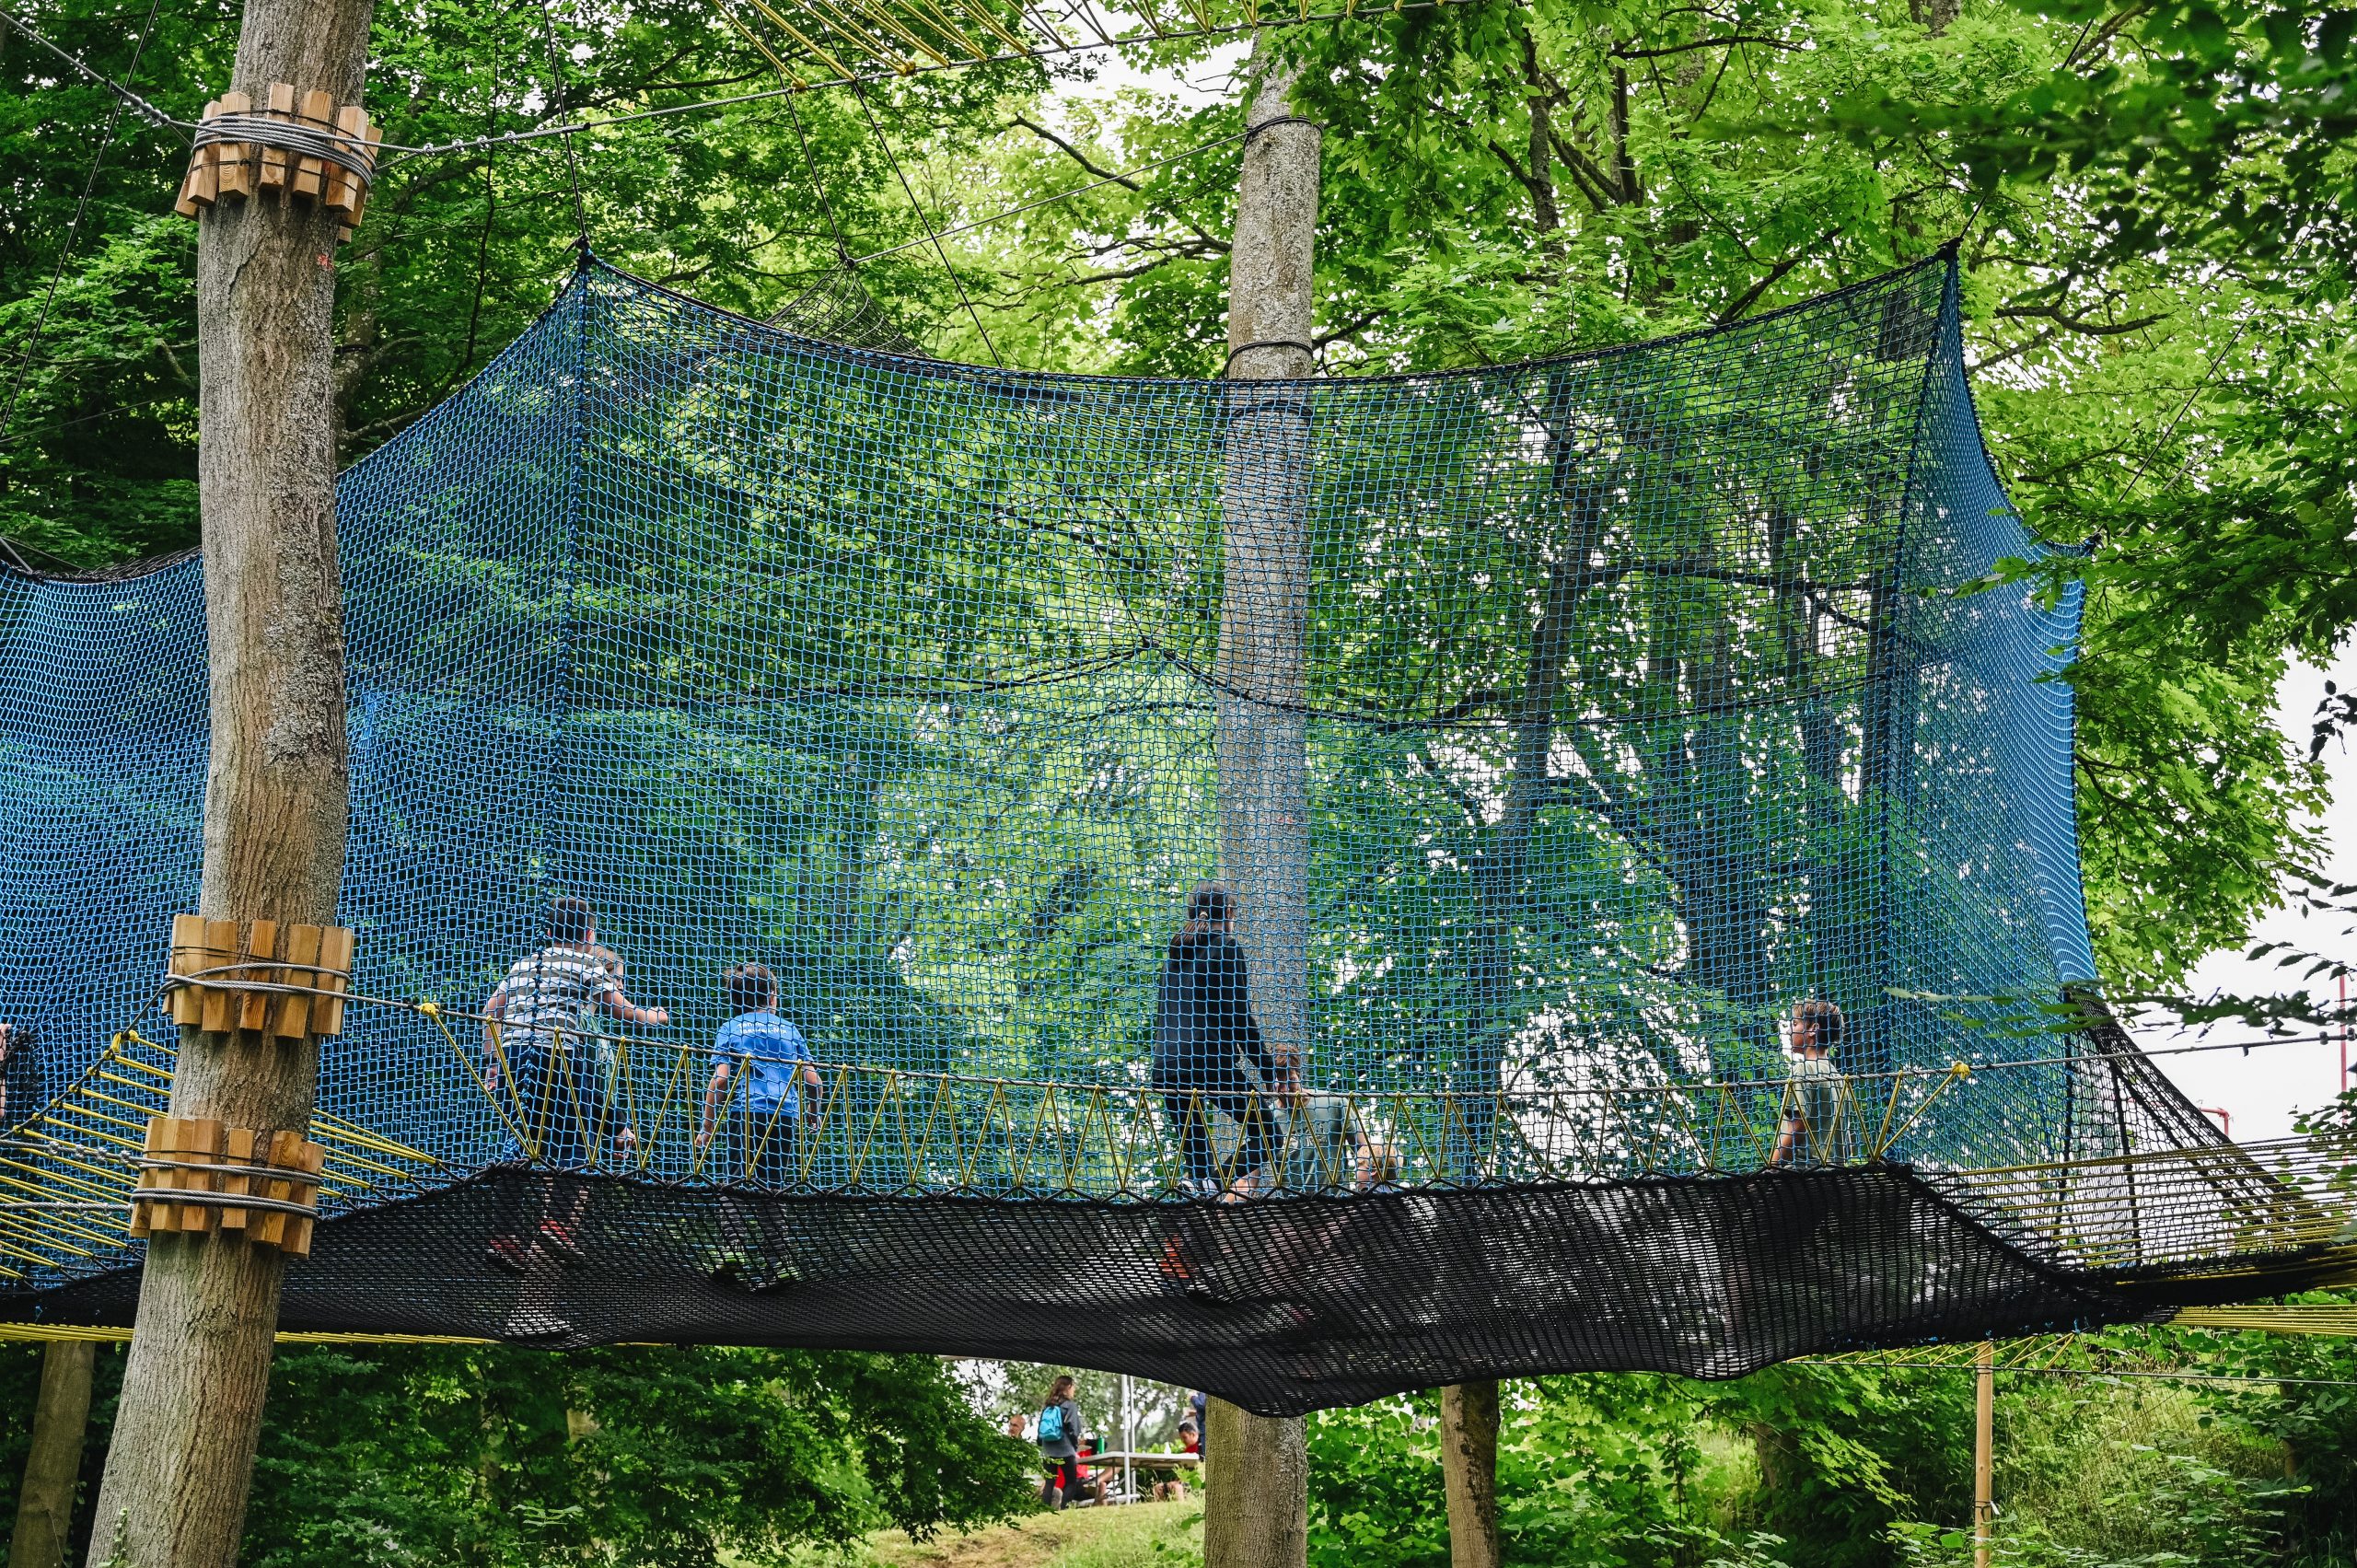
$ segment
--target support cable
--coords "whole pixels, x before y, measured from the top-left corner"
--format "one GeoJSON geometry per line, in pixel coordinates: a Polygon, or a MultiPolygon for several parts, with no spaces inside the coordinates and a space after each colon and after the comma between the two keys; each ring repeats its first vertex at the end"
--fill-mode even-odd
{"type": "MultiPolygon", "coordinates": [[[[585,251],[588,249],[589,239],[578,149],[573,135],[567,133],[563,140],[576,220],[577,244],[585,251]]],[[[554,29],[551,0],[539,0],[544,25],[544,35],[553,88],[556,95],[555,106],[562,111],[567,94],[567,86],[554,29]]]]}
{"type": "Polygon", "coordinates": [[[861,104],[868,124],[883,150],[899,182],[933,246],[960,301],[974,324],[994,366],[1003,369],[1004,365],[946,252],[940,235],[913,193],[912,189],[876,117],[863,85],[854,78],[851,85],[861,104]]]}
{"type": "MultiPolygon", "coordinates": [[[[1181,152],[1011,207],[987,216],[942,230],[931,238],[943,238],[959,236],[1086,193],[1109,184],[1126,184],[1142,175],[1152,173],[1190,158],[1204,152],[1245,139],[1250,133],[1239,132],[1199,144],[1181,152]]],[[[920,238],[850,259],[856,265],[928,243],[928,238],[920,238]]]]}
{"type": "MultiPolygon", "coordinates": [[[[19,31],[71,62],[87,75],[114,89],[116,97],[93,155],[88,174],[59,251],[58,260],[34,322],[18,354],[5,407],[0,407],[0,440],[5,438],[11,425],[27,371],[41,337],[100,174],[105,155],[110,146],[126,100],[145,105],[146,101],[93,71],[78,59],[33,33],[10,15],[6,18],[19,31]]],[[[152,0],[125,75],[135,75],[160,6],[160,0],[152,0]]]]}

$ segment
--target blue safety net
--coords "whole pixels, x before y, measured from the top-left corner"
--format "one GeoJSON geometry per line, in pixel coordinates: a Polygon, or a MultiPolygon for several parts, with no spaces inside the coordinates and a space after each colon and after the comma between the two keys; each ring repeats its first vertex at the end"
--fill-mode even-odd
{"type": "MultiPolygon", "coordinates": [[[[1335,1213],[1391,1214],[1382,1247],[1444,1246],[1398,1215],[1419,1202],[1457,1243],[1612,1252],[1579,1225],[1531,1217],[1572,1192],[1755,1193],[1678,1220],[1655,1263],[1598,1261],[1584,1283],[1634,1313],[1680,1269],[1692,1319],[1639,1352],[1504,1351],[1441,1312],[1466,1355],[1306,1374],[1292,1406],[1474,1365],[1749,1365],[1801,1344],[1985,1326],[1995,1299],[2025,1321],[2119,1314],[2062,1276],[2148,1260],[2142,1213],[2064,1223],[1939,1184],[1951,1174],[2201,1143],[2166,1086],[2094,1046],[2064,992],[2095,981],[2075,858],[2069,664],[2080,606],[2006,570],[2047,554],[1992,478],[1965,383],[1953,263],[1938,260],[1722,331],[1502,369],[1312,382],[1199,382],[1003,372],[848,347],[735,317],[592,262],[480,377],[347,473],[338,493],[349,637],[352,823],[343,914],[359,935],[355,991],[414,1007],[355,1004],[323,1060],[322,1111],[384,1147],[330,1196],[323,1237],[406,1224],[408,1272],[475,1283],[482,1239],[517,1202],[600,1224],[519,1171],[566,1171],[634,1225],[640,1263],[674,1244],[802,1303],[713,1321],[655,1294],[579,1338],[695,1334],[914,1343],[910,1327],[827,1328],[820,1275],[934,1272],[944,1302],[993,1267],[1072,1269],[1126,1248],[1136,1291],[1195,1306],[1285,1293],[1208,1283],[1231,1231],[1357,1281],[1335,1213]],[[1733,1236],[1748,1215],[1800,1252],[1837,1234],[1889,1299],[1861,1325],[1818,1292],[1768,1335],[1733,1236]],[[858,1202],[902,1229],[899,1263],[812,1239],[858,1202]],[[1879,1217],[1758,1219],[1818,1186],[1879,1217]],[[960,1255],[993,1204],[1048,1229],[960,1255]],[[1136,1209],[1149,1230],[1085,1242],[1054,1228],[1136,1209]],[[762,1194],[762,1225],[728,1227],[727,1192],[762,1194]]],[[[142,1050],[168,1066],[171,1032],[151,1009],[175,912],[194,908],[206,739],[202,564],[192,557],[113,581],[7,580],[0,683],[0,1012],[38,1030],[16,1065],[10,1121],[142,1050]]],[[[477,1305],[395,1308],[354,1284],[307,1298],[298,1269],[289,1310],[351,1324],[507,1332],[477,1305]]],[[[1099,1355],[1167,1369],[1220,1335],[1181,1323],[1099,1355]]],[[[99,1289],[120,1258],[22,1270],[23,1290],[99,1289]]],[[[1296,1307],[1220,1343],[1325,1341],[1296,1307]]],[[[1487,1277],[1493,1318],[1538,1276],[1487,1277]]],[[[930,1337],[978,1344],[970,1318],[930,1337]]]]}

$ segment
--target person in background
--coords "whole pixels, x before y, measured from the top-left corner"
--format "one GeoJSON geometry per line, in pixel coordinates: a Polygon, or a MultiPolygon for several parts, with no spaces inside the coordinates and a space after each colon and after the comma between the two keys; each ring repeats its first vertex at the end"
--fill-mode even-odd
{"type": "Polygon", "coordinates": [[[1855,1163],[1861,1156],[1861,1119],[1848,1080],[1830,1058],[1842,1040],[1846,1020],[1832,1002],[1808,998],[1793,1008],[1789,1046],[1795,1058],[1787,1079],[1778,1138],[1768,1163],[1772,1167],[1823,1167],[1855,1163]]]}
{"type": "MultiPolygon", "coordinates": [[[[517,960],[482,1005],[487,1067],[482,1085],[496,1101],[504,1074],[511,1086],[509,1099],[526,1147],[544,1166],[583,1165],[606,1120],[595,1072],[577,1060],[576,1040],[583,1013],[594,1007],[627,1024],[659,1028],[669,1020],[666,1009],[630,1004],[614,972],[598,957],[594,914],[586,900],[569,895],[553,900],[543,945],[517,960]]],[[[528,1229],[520,1224],[489,1240],[485,1256],[501,1267],[523,1273],[536,1247],[571,1262],[583,1259],[577,1230],[589,1197],[586,1186],[575,1191],[563,1218],[553,1216],[554,1179],[543,1177],[537,1183],[539,1201],[528,1229]]]]}
{"type": "Polygon", "coordinates": [[[1009,1412],[1005,1428],[1006,1434],[1010,1438],[1019,1441],[1025,1440],[1028,1434],[1028,1424],[1026,1417],[1020,1410],[1009,1412]]]}
{"type": "Polygon", "coordinates": [[[1170,943],[1158,987],[1151,1061],[1151,1082],[1178,1133],[1182,1175],[1194,1194],[1248,1196],[1261,1168],[1283,1141],[1276,1108],[1299,1095],[1297,1076],[1266,1044],[1252,1012],[1246,955],[1231,935],[1236,900],[1225,885],[1204,882],[1190,892],[1183,923],[1170,943]],[[1213,1116],[1223,1115],[1237,1122],[1241,1135],[1229,1182],[1223,1183],[1213,1137],[1213,1116]]]}
{"type": "Polygon", "coordinates": [[[1299,1192],[1339,1191],[1369,1187],[1373,1146],[1347,1096],[1329,1093],[1304,1093],[1297,1097],[1291,1107],[1283,1170],[1284,1190],[1299,1192]]]}
{"type": "Polygon", "coordinates": [[[0,1021],[0,1127],[7,1124],[10,1100],[9,1088],[15,1071],[11,1059],[17,1046],[14,1027],[7,1022],[0,1021]]]}
{"type": "MultiPolygon", "coordinates": [[[[624,1108],[623,1077],[626,1069],[625,1042],[606,1031],[603,1010],[594,1003],[585,1007],[580,1021],[582,1034],[593,1046],[594,1067],[602,1105],[610,1118],[616,1159],[626,1161],[636,1149],[636,1137],[624,1108]]],[[[618,986],[626,982],[626,961],[613,948],[600,945],[593,949],[594,955],[605,965],[618,986]]]]}
{"type": "Polygon", "coordinates": [[[1086,1425],[1075,1400],[1076,1379],[1068,1374],[1056,1377],[1038,1418],[1035,1438],[1044,1463],[1045,1475],[1040,1494],[1042,1505],[1060,1512],[1067,1498],[1081,1492],[1083,1480],[1078,1460],[1086,1425]]]}
{"type": "Polygon", "coordinates": [[[1189,1399],[1189,1412],[1197,1434],[1195,1452],[1203,1453],[1203,1444],[1207,1436],[1207,1394],[1202,1390],[1192,1390],[1189,1399]]]}

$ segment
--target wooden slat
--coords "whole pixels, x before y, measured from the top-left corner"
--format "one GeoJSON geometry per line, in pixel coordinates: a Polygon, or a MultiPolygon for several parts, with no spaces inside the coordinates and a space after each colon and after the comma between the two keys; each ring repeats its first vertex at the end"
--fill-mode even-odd
{"type": "MultiPolygon", "coordinates": [[[[232,1128],[226,1133],[224,1156],[234,1167],[253,1164],[258,1135],[252,1129],[232,1128]]],[[[225,1195],[248,1195],[253,1191],[251,1177],[232,1168],[224,1171],[220,1185],[225,1195]]],[[[251,1213],[242,1208],[226,1207],[219,1211],[219,1228],[225,1232],[242,1232],[247,1228],[251,1213]]]]}
{"type": "MultiPolygon", "coordinates": [[[[243,941],[238,923],[232,920],[208,920],[205,923],[206,968],[219,968],[234,962],[243,941]]],[[[199,1028],[205,1032],[224,1032],[231,1028],[236,1011],[231,995],[220,987],[218,980],[205,982],[199,1028]]]]}
{"type": "MultiPolygon", "coordinates": [[[[258,192],[284,192],[288,183],[289,172],[288,155],[283,150],[264,146],[261,151],[259,166],[258,192]]],[[[264,108],[273,116],[292,117],[296,106],[295,88],[288,83],[272,83],[267,89],[264,108]]]]}
{"type": "MultiPolygon", "coordinates": [[[[237,1028],[243,1031],[258,1032],[269,1028],[275,998],[264,991],[241,993],[237,1028]]],[[[277,924],[273,921],[255,920],[248,929],[244,957],[250,960],[266,959],[276,956],[277,924]]],[[[265,982],[282,978],[278,971],[266,969],[249,969],[244,978],[265,982]]]]}
{"type": "MultiPolygon", "coordinates": [[[[285,930],[283,955],[289,966],[287,972],[307,985],[317,983],[317,977],[308,966],[319,964],[322,929],[316,925],[296,924],[285,930]]],[[[302,1039],[310,1029],[311,1004],[306,996],[288,996],[280,1013],[275,1033],[282,1039],[302,1039]]]]}
{"type": "MultiPolygon", "coordinates": [[[[291,188],[295,196],[319,199],[324,194],[326,166],[324,159],[314,156],[303,156],[296,159],[291,188]]],[[[326,131],[333,128],[335,106],[332,95],[314,88],[302,94],[300,120],[305,129],[326,131]]]]}
{"type": "MultiPolygon", "coordinates": [[[[217,150],[217,199],[250,197],[254,189],[256,148],[252,143],[239,142],[222,145],[217,150]]],[[[224,114],[246,114],[252,109],[250,96],[240,92],[225,92],[219,100],[219,111],[224,114]]]]}
{"type": "MultiPolygon", "coordinates": [[[[180,1121],[177,1158],[191,1164],[216,1160],[222,1148],[225,1130],[222,1121],[211,1119],[191,1119],[180,1121]]],[[[178,1230],[184,1235],[211,1231],[218,1211],[207,1203],[179,1204],[178,1230]]],[[[214,1174],[198,1169],[177,1169],[163,1173],[172,1185],[197,1191],[215,1191],[219,1188],[214,1174]]]]}

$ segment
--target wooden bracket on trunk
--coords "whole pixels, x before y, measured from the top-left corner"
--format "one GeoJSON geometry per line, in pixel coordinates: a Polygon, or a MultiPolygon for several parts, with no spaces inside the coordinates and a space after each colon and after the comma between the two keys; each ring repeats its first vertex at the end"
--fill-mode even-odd
{"type": "Polygon", "coordinates": [[[259,1132],[251,1129],[226,1128],[220,1121],[153,1116],[147,1125],[129,1232],[134,1237],[178,1234],[216,1234],[278,1248],[293,1258],[308,1258],[325,1156],[324,1147],[293,1132],[259,1132]]]}
{"type": "Polygon", "coordinates": [[[169,992],[170,1015],[179,1027],[216,1033],[239,1031],[288,1040],[340,1035],[354,947],[354,934],[348,928],[296,924],[283,927],[272,921],[237,922],[180,913],[174,917],[169,972],[176,980],[169,992]]]}
{"type": "Polygon", "coordinates": [[[348,238],[363,218],[382,133],[360,105],[337,106],[330,93],[315,90],[300,93],[289,84],[273,83],[265,90],[264,102],[257,108],[249,93],[228,92],[205,106],[175,211],[192,217],[224,201],[275,194],[283,203],[296,198],[313,201],[339,216],[339,239],[348,238]]]}

